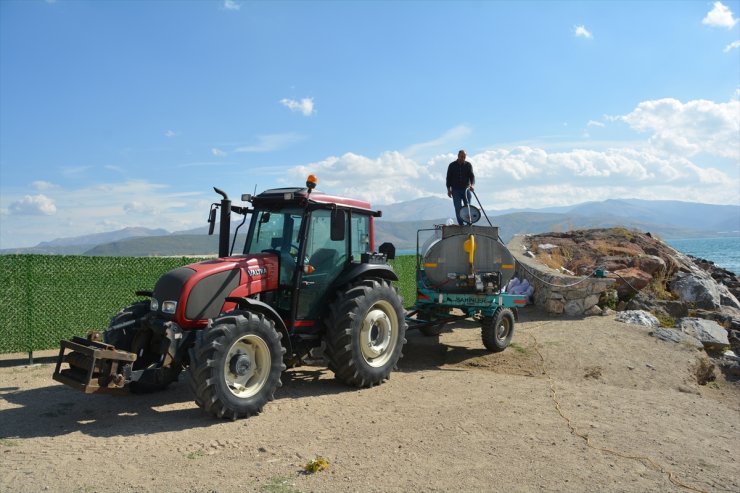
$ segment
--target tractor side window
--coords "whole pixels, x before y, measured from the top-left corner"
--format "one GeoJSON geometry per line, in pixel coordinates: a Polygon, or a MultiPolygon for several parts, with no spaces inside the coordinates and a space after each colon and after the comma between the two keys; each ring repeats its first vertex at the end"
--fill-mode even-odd
{"type": "Polygon", "coordinates": [[[351,240],[351,254],[355,262],[359,262],[362,253],[366,253],[370,251],[370,220],[369,216],[356,214],[353,214],[351,220],[351,226],[350,230],[351,240]]]}
{"type": "Polygon", "coordinates": [[[306,256],[309,260],[309,266],[310,264],[315,272],[329,272],[334,273],[337,269],[341,270],[343,263],[346,262],[346,240],[335,241],[331,240],[331,211],[327,210],[315,210],[311,216],[311,224],[306,251],[306,256]]]}

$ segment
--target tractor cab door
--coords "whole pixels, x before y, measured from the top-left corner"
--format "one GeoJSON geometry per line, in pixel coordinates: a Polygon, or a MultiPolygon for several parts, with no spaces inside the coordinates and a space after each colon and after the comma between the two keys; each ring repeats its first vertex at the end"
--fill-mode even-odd
{"type": "Polygon", "coordinates": [[[262,210],[256,213],[250,226],[244,253],[271,253],[277,255],[279,260],[278,288],[277,299],[272,301],[280,314],[286,319],[289,315],[292,303],[293,291],[292,287],[293,277],[298,264],[298,255],[300,248],[300,231],[304,213],[303,209],[262,210]]]}
{"type": "Polygon", "coordinates": [[[306,257],[307,261],[300,288],[297,318],[316,320],[322,315],[329,302],[330,289],[337,278],[352,262],[359,262],[361,254],[371,251],[370,236],[370,216],[354,212],[343,214],[344,220],[343,234],[341,239],[337,237],[336,224],[332,235],[332,210],[316,210],[311,213],[306,249],[306,257]]]}
{"type": "Polygon", "coordinates": [[[342,239],[333,240],[331,232],[331,210],[319,209],[311,213],[306,243],[305,256],[306,262],[299,293],[297,319],[317,319],[325,307],[327,291],[334,281],[348,264],[348,239],[346,234],[342,239]]]}

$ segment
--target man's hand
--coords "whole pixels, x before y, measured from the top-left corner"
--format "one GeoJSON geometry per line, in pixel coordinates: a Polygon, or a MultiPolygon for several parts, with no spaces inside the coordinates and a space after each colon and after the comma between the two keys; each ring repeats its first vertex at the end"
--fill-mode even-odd
{"type": "Polygon", "coordinates": [[[474,185],[471,184],[469,187],[472,192],[474,189],[474,185]]]}
{"type": "Polygon", "coordinates": [[[452,197],[452,193],[451,190],[448,189],[448,194],[447,192],[448,197],[452,198],[450,197],[452,197]]]}

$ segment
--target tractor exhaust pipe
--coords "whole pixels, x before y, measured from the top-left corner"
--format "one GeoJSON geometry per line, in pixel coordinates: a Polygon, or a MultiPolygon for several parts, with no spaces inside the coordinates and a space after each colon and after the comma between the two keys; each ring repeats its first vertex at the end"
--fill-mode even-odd
{"type": "Polygon", "coordinates": [[[230,236],[231,208],[231,201],[228,197],[227,194],[218,188],[214,187],[214,191],[222,196],[222,199],[220,203],[220,219],[219,242],[219,247],[218,256],[221,258],[229,256],[230,250],[230,246],[229,242],[230,236]]]}

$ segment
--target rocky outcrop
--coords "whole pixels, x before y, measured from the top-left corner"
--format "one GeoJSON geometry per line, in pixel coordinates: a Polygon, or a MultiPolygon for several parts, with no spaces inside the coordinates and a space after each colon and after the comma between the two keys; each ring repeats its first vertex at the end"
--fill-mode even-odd
{"type": "MultiPolygon", "coordinates": [[[[540,279],[529,279],[536,286],[534,301],[552,314],[587,315],[602,313],[609,307],[620,310],[641,311],[652,314],[649,325],[655,328],[652,335],[663,340],[703,347],[716,359],[721,368],[740,372],[740,360],[733,359],[740,351],[740,278],[732,272],[718,267],[710,261],[689,256],[677,251],[650,234],[623,228],[611,228],[531,235],[513,238],[510,249],[519,261],[523,258],[540,279]],[[604,274],[606,279],[591,277],[604,274]],[[600,299],[594,303],[597,293],[600,299]]],[[[621,311],[617,317],[631,317],[621,311]]]]}
{"type": "Polygon", "coordinates": [[[552,314],[573,316],[594,315],[604,314],[603,310],[599,305],[600,301],[615,283],[614,279],[582,277],[576,277],[548,267],[537,261],[525,242],[525,236],[516,236],[508,243],[508,248],[517,260],[517,271],[515,275],[521,279],[527,279],[534,288],[533,300],[535,305],[543,308],[547,312],[552,314]]]}

